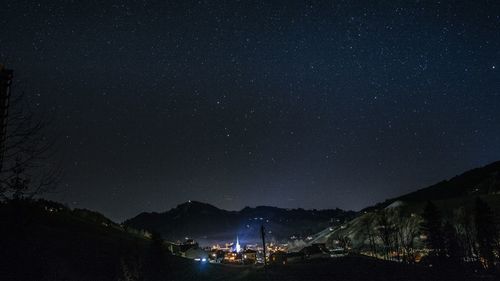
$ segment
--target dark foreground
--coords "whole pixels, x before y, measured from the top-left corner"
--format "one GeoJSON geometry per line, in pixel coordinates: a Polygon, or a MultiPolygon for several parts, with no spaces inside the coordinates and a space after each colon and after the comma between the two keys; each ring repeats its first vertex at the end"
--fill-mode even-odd
{"type": "Polygon", "coordinates": [[[29,280],[46,281],[51,280],[100,281],[114,280],[133,281],[190,280],[288,280],[347,280],[457,280],[499,280],[492,276],[476,274],[465,267],[442,266],[426,267],[418,265],[408,265],[362,257],[347,257],[334,259],[312,260],[301,263],[278,266],[270,266],[267,271],[260,267],[243,267],[201,263],[170,255],[153,240],[132,234],[107,220],[99,214],[91,212],[65,209],[61,206],[53,206],[47,212],[46,203],[0,204],[0,281],[29,280]]]}
{"type": "MultiPolygon", "coordinates": [[[[427,280],[497,280],[492,276],[478,276],[464,269],[454,268],[431,268],[415,265],[407,265],[361,257],[344,257],[344,258],[308,261],[304,263],[269,268],[267,274],[268,280],[347,280],[427,280]]],[[[250,273],[244,280],[266,280],[264,270],[261,270],[250,273]]]]}

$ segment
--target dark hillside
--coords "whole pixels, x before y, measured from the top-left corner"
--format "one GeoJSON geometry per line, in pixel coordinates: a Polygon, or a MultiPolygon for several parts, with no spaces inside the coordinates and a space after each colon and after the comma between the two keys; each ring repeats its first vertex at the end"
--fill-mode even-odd
{"type": "Polygon", "coordinates": [[[395,198],[389,199],[372,207],[369,207],[361,211],[369,211],[373,209],[382,209],[396,201],[401,201],[409,203],[414,202],[424,202],[430,200],[444,200],[462,197],[468,197],[481,196],[495,194],[500,194],[500,161],[498,161],[488,165],[468,171],[460,175],[454,177],[449,180],[445,180],[431,186],[395,198]]]}
{"type": "Polygon", "coordinates": [[[219,278],[224,279],[234,275],[231,269],[220,269],[207,264],[202,267],[193,261],[169,255],[165,250],[163,260],[151,257],[153,246],[151,240],[141,235],[135,235],[125,231],[118,225],[98,213],[86,210],[71,210],[59,204],[45,201],[21,202],[0,205],[0,227],[1,231],[0,248],[0,280],[46,281],[63,280],[87,281],[126,280],[125,276],[134,275],[141,280],[211,280],[219,278]],[[161,261],[156,270],[148,264],[161,261]]]}

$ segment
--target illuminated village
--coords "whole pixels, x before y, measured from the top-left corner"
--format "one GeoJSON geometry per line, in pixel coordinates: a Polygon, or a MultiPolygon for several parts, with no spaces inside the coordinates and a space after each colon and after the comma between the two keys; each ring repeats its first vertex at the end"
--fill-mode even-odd
{"type": "MultiPolygon", "coordinates": [[[[248,240],[242,239],[236,234],[234,240],[210,245],[201,245],[193,239],[186,237],[183,242],[166,242],[172,254],[203,263],[212,263],[238,265],[261,265],[286,264],[300,262],[307,260],[321,260],[339,258],[347,256],[360,256],[405,263],[420,263],[422,258],[429,255],[429,249],[425,246],[428,237],[419,231],[422,218],[414,213],[409,213],[404,225],[397,222],[400,210],[404,203],[397,201],[377,213],[364,212],[358,217],[350,221],[332,220],[330,226],[316,233],[298,237],[294,235],[282,240],[256,242],[255,238],[248,240]]],[[[261,232],[261,238],[266,235],[261,232]]]]}
{"type": "MultiPolygon", "coordinates": [[[[197,261],[202,262],[219,263],[226,264],[245,265],[264,264],[264,250],[261,244],[240,244],[239,236],[236,236],[235,241],[229,242],[222,245],[218,244],[206,247],[200,247],[197,242],[192,239],[187,238],[184,243],[169,243],[169,245],[171,252],[177,255],[197,261]]],[[[283,264],[287,263],[288,244],[266,243],[266,262],[270,264],[278,263],[283,264]]]]}

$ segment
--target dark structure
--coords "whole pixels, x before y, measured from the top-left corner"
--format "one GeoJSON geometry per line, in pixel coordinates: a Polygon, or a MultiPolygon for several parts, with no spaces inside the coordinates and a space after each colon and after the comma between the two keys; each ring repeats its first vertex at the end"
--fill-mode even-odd
{"type": "Polygon", "coordinates": [[[266,251],[265,234],[265,229],[263,225],[261,225],[261,232],[263,247],[263,255],[264,265],[265,269],[267,265],[266,258],[266,251]]]}
{"type": "Polygon", "coordinates": [[[10,88],[13,76],[13,70],[7,69],[2,65],[0,63],[0,174],[2,171],[5,146],[7,126],[8,113],[10,94],[10,88]]]}
{"type": "Polygon", "coordinates": [[[277,251],[271,254],[270,255],[269,260],[271,265],[279,265],[277,264],[283,265],[287,264],[287,253],[282,251],[277,251]]]}

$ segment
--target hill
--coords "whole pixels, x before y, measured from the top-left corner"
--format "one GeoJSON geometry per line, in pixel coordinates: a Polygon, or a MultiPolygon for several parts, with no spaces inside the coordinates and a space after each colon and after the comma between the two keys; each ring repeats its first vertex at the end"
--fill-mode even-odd
{"type": "Polygon", "coordinates": [[[139,229],[153,230],[161,233],[164,238],[175,241],[189,237],[205,243],[232,241],[237,234],[243,243],[252,243],[259,240],[259,230],[262,223],[267,228],[269,239],[280,240],[287,239],[292,236],[305,237],[331,225],[339,224],[353,217],[355,212],[337,209],[326,210],[285,209],[274,207],[261,206],[253,208],[247,207],[239,211],[230,211],[219,209],[209,204],[193,201],[181,204],[165,213],[143,213],[123,223],[128,226],[139,229]]]}
{"type": "MultiPolygon", "coordinates": [[[[331,248],[342,237],[348,237],[352,244],[353,248],[361,249],[366,248],[369,233],[377,233],[377,221],[382,213],[387,215],[395,228],[401,227],[401,223],[412,221],[416,224],[421,220],[420,216],[427,202],[431,201],[435,204],[446,219],[456,224],[461,220],[470,221],[476,198],[480,198],[492,208],[495,214],[500,214],[500,161],[468,171],[462,174],[422,189],[394,198],[364,209],[353,219],[339,227],[327,228],[315,234],[311,241],[307,241],[306,246],[315,243],[327,243],[331,248]]],[[[423,246],[420,240],[417,236],[414,241],[417,248],[423,246]]],[[[380,239],[376,243],[381,244],[380,239]]]]}
{"type": "Polygon", "coordinates": [[[0,280],[44,281],[63,280],[84,281],[151,280],[221,280],[238,279],[239,270],[205,265],[201,268],[199,263],[186,259],[170,255],[161,246],[156,247],[154,242],[143,233],[125,230],[122,226],[113,222],[97,212],[80,209],[72,210],[58,203],[42,200],[37,201],[23,201],[12,203],[0,203],[0,253],[0,280]]]}
{"type": "Polygon", "coordinates": [[[454,177],[448,180],[445,180],[430,186],[395,198],[389,199],[383,202],[370,207],[365,208],[362,212],[385,208],[396,201],[400,201],[409,203],[416,202],[416,203],[431,200],[446,200],[454,198],[489,195],[500,194],[500,161],[498,161],[482,167],[473,169],[462,174],[454,177]]]}

